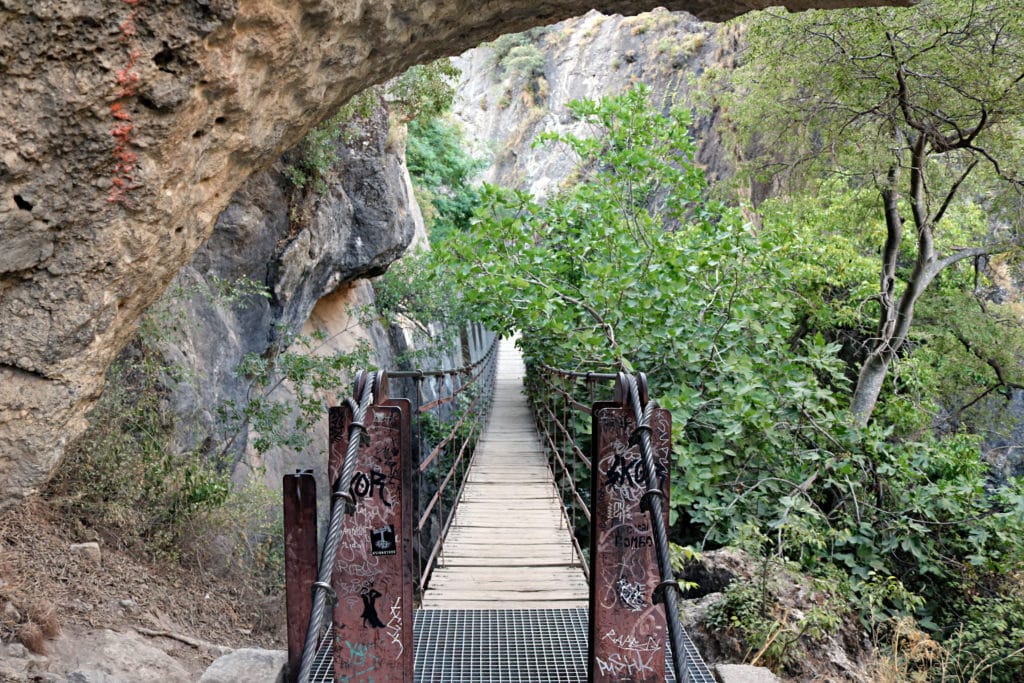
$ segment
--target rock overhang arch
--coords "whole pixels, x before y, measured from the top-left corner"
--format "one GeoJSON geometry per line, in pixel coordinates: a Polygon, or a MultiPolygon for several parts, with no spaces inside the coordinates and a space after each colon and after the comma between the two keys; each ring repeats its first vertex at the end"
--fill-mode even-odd
{"type": "MultiPolygon", "coordinates": [[[[7,97],[0,107],[0,381],[0,507],[35,490],[56,466],[67,442],[83,430],[85,413],[101,391],[103,372],[133,332],[135,322],[210,234],[217,216],[245,178],[267,166],[352,95],[417,63],[458,52],[498,35],[556,21],[592,10],[630,14],[662,6],[717,21],[775,3],[764,0],[485,0],[304,0],[292,2],[265,0],[128,0],[63,4],[16,0],[0,12],[0,82],[7,97]]],[[[898,3],[873,0],[789,0],[792,10],[898,3]]]]}

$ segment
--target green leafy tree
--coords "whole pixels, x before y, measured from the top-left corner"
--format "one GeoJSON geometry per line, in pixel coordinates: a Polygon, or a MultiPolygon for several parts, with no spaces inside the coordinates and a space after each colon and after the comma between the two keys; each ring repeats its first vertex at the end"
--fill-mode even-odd
{"type": "MultiPolygon", "coordinates": [[[[1018,323],[1021,305],[1011,300],[998,303],[988,299],[996,284],[986,282],[985,272],[1006,271],[1014,265],[1006,256],[990,257],[988,269],[966,260],[944,269],[915,306],[915,323],[902,349],[902,359],[887,376],[887,387],[875,413],[881,424],[892,425],[897,436],[913,438],[936,427],[945,432],[966,428],[973,433],[997,433],[995,409],[1004,408],[1012,390],[1024,383],[1023,353],[1024,331],[1018,323]]],[[[870,304],[876,299],[878,286],[877,245],[885,241],[886,225],[877,207],[877,190],[872,187],[851,187],[844,178],[831,178],[815,184],[814,191],[766,200],[759,208],[764,234],[781,245],[781,257],[790,262],[790,287],[795,297],[799,324],[793,341],[820,333],[830,342],[842,344],[841,356],[852,369],[863,363],[865,340],[873,338],[878,316],[870,304]]],[[[976,203],[965,201],[949,208],[946,239],[954,225],[965,232],[984,232],[986,216],[976,203]]],[[[899,258],[902,263],[913,263],[912,246],[905,243],[899,258]]]]}
{"type": "Polygon", "coordinates": [[[918,301],[942,271],[958,263],[1019,246],[1018,230],[1002,225],[956,223],[957,208],[978,201],[991,211],[1019,184],[1022,120],[1024,113],[1024,13],[1017,4],[998,1],[925,0],[912,9],[876,8],[833,13],[813,12],[791,15],[764,14],[750,22],[747,34],[749,45],[743,66],[732,75],[733,96],[726,99],[730,114],[746,144],[756,145],[769,161],[756,163],[760,169],[797,189],[819,175],[842,176],[853,188],[872,188],[876,194],[876,215],[884,221],[885,233],[877,245],[882,259],[876,293],[877,322],[853,392],[850,411],[861,424],[872,416],[889,367],[907,340],[918,301]]]}
{"type": "Polygon", "coordinates": [[[649,374],[653,389],[681,426],[676,447],[681,473],[673,494],[674,506],[720,541],[748,514],[767,519],[768,497],[802,496],[815,477],[815,460],[791,457],[817,442],[816,423],[831,423],[836,401],[818,375],[842,382],[833,349],[817,338],[790,349],[795,315],[778,246],[759,237],[736,211],[706,199],[703,173],[694,165],[688,113],[678,109],[665,116],[650,109],[645,87],[638,87],[620,96],[572,104],[573,113],[591,126],[593,136],[545,135],[547,143],[564,145],[580,158],[579,182],[540,205],[527,194],[486,188],[478,223],[470,234],[450,244],[450,268],[459,276],[468,302],[495,330],[521,329],[527,357],[561,367],[643,369],[649,374]],[[766,497],[737,495],[724,482],[731,480],[762,488],[766,497]]]}
{"type": "Polygon", "coordinates": [[[517,54],[521,56],[523,52],[516,53],[517,48],[533,48],[533,50],[527,50],[526,54],[540,53],[538,45],[547,33],[549,29],[545,27],[536,27],[523,32],[511,34],[504,34],[488,45],[491,49],[491,62],[496,76],[508,69],[511,61],[517,54]]]}
{"type": "Polygon", "coordinates": [[[441,118],[429,118],[410,122],[406,154],[406,161],[427,225],[432,243],[439,242],[452,233],[468,230],[472,216],[479,202],[479,191],[471,182],[472,177],[482,168],[483,162],[470,156],[466,151],[462,134],[458,126],[441,118]]]}
{"type": "Polygon", "coordinates": [[[388,84],[387,91],[387,99],[402,122],[431,119],[439,116],[451,108],[455,93],[455,84],[459,78],[460,72],[447,57],[430,63],[413,66],[388,84]]]}
{"type": "MultiPolygon", "coordinates": [[[[521,330],[526,359],[572,369],[642,369],[648,373],[653,395],[673,414],[672,518],[676,539],[735,544],[750,529],[771,556],[795,560],[816,572],[845,575],[844,589],[870,625],[891,615],[914,613],[932,628],[955,629],[964,596],[976,591],[1003,592],[1005,578],[1024,567],[1024,492],[1019,485],[991,489],[975,437],[960,435],[942,440],[926,435],[916,442],[895,440],[889,428],[849,424],[842,399],[848,392],[836,347],[817,335],[798,334],[806,315],[819,315],[824,326],[844,318],[857,325],[858,311],[819,305],[810,300],[840,287],[862,286],[871,265],[865,258],[838,275],[814,263],[815,255],[842,264],[842,251],[812,231],[793,233],[776,224],[755,231],[737,211],[708,200],[703,176],[694,163],[686,112],[655,113],[651,109],[641,86],[619,96],[574,103],[572,113],[589,126],[589,136],[546,134],[545,143],[563,145],[579,158],[578,181],[540,205],[529,194],[487,187],[472,231],[449,242],[442,256],[470,306],[493,330],[521,330]],[[796,275],[814,284],[794,292],[796,275]]],[[[856,192],[837,198],[835,210],[844,214],[861,203],[856,192]]],[[[993,638],[971,647],[1008,647],[993,638]]],[[[1004,668],[999,675],[1010,681],[1017,670],[1004,668]]]]}

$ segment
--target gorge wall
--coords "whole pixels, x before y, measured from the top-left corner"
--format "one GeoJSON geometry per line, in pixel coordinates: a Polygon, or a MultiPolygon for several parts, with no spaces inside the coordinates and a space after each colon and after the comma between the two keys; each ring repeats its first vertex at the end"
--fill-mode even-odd
{"type": "MultiPolygon", "coordinates": [[[[248,177],[264,169],[353,94],[414,64],[460,51],[499,34],[562,19],[593,8],[634,13],[661,4],[718,20],[769,4],[764,0],[605,0],[598,2],[571,0],[470,2],[466,0],[330,0],[281,3],[268,0],[85,0],[78,2],[11,0],[0,6],[0,86],[4,95],[0,123],[0,309],[0,505],[34,491],[55,467],[67,442],[83,430],[85,412],[98,396],[106,367],[133,332],[138,317],[154,302],[207,238],[232,195],[248,177]]],[[[790,0],[791,8],[850,6],[874,0],[790,0]]]]}
{"type": "MultiPolygon", "coordinates": [[[[368,278],[383,272],[414,240],[426,241],[423,222],[414,200],[400,136],[392,135],[387,108],[378,105],[367,119],[350,123],[346,140],[332,143],[334,159],[323,192],[297,188],[286,178],[285,167],[303,152],[295,150],[243,183],[217,221],[211,237],[179,273],[167,293],[166,307],[175,313],[159,345],[166,362],[182,379],[172,383],[170,393],[179,433],[174,441],[181,452],[203,447],[204,441],[217,440],[232,465],[263,466],[268,484],[277,485],[282,474],[312,463],[302,452],[278,446],[259,454],[252,447],[255,436],[247,423],[231,434],[218,434],[226,422],[218,411],[226,406],[245,407],[261,390],[240,369],[246,353],[266,358],[285,351],[296,333],[309,337],[322,333],[313,353],[349,352],[365,341],[374,365],[393,366],[393,345],[405,343],[401,329],[389,330],[374,321],[364,322],[358,311],[372,309],[374,292],[368,278]],[[217,290],[243,279],[265,288],[267,296],[245,293],[238,302],[218,302],[217,290]]],[[[272,399],[294,401],[293,388],[286,382],[274,390],[272,399]]],[[[338,385],[339,395],[349,387],[338,385]]],[[[331,396],[336,405],[342,396],[331,396]]]]}
{"type": "MultiPolygon", "coordinates": [[[[495,46],[485,45],[467,52],[454,61],[462,72],[453,112],[476,156],[489,162],[481,177],[484,181],[527,190],[540,197],[548,195],[575,174],[576,159],[558,145],[534,145],[538,135],[546,131],[584,135],[586,126],[574,120],[567,106],[570,101],[620,93],[638,83],[647,85],[655,108],[692,107],[694,82],[710,65],[725,65],[735,58],[736,31],[683,14],[660,9],[636,16],[607,15],[594,11],[547,28],[533,37],[534,46],[544,58],[543,74],[529,77],[496,64],[495,46]]],[[[725,148],[715,127],[717,113],[696,116],[691,130],[698,144],[698,162],[713,181],[732,174],[734,154],[725,148]]]]}

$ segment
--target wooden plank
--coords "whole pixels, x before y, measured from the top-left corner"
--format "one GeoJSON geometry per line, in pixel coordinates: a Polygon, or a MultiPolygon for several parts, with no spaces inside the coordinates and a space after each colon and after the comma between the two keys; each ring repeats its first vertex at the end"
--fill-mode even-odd
{"type": "MultiPolygon", "coordinates": [[[[561,591],[567,586],[584,588],[586,583],[582,578],[574,580],[563,575],[544,577],[533,575],[531,579],[531,586],[536,590],[556,589],[561,591]]],[[[516,575],[505,574],[500,577],[483,577],[478,573],[474,578],[474,583],[483,588],[496,588],[505,590],[508,580],[516,575]]],[[[460,589],[465,587],[464,583],[454,577],[436,577],[432,582],[432,590],[438,591],[444,589],[450,592],[456,592],[460,589]]]]}
{"type": "Polygon", "coordinates": [[[480,600],[444,600],[435,602],[429,597],[425,597],[423,605],[423,609],[457,609],[480,610],[519,609],[546,609],[569,608],[581,608],[589,606],[587,601],[574,599],[558,600],[526,600],[504,601],[496,600],[492,601],[480,600]]]}
{"type": "Polygon", "coordinates": [[[484,609],[574,607],[587,605],[588,586],[573,547],[553,477],[522,391],[522,359],[509,341],[500,344],[493,414],[479,444],[463,495],[422,603],[424,608],[484,609]]]}

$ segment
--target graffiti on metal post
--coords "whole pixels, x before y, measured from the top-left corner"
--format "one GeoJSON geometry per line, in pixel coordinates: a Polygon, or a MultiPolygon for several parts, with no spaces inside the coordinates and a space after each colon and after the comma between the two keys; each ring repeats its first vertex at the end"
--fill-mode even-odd
{"type": "Polygon", "coordinates": [[[395,555],[397,551],[396,539],[394,525],[388,524],[382,527],[370,529],[370,542],[372,555],[395,555]]]}
{"type": "Polygon", "coordinates": [[[365,472],[357,471],[353,476],[350,487],[350,491],[354,498],[359,499],[368,498],[373,498],[376,493],[385,506],[392,507],[385,490],[387,479],[383,473],[372,467],[369,472],[365,472]]]}
{"type": "MultiPolygon", "coordinates": [[[[358,463],[349,490],[355,502],[354,509],[345,520],[336,556],[333,588],[338,597],[334,612],[335,632],[341,637],[335,650],[335,680],[356,683],[380,681],[411,683],[411,669],[406,644],[412,637],[400,611],[407,601],[402,599],[411,580],[402,542],[405,506],[402,502],[410,496],[409,479],[404,472],[405,462],[412,455],[403,452],[406,440],[401,432],[404,422],[402,407],[393,405],[374,405],[372,421],[367,419],[368,444],[360,446],[358,463]]],[[[347,446],[348,434],[332,430],[331,454],[343,453],[347,446]]],[[[332,416],[332,427],[348,427],[342,415],[332,416]]],[[[340,472],[340,464],[335,456],[332,460],[333,470],[340,472]]]]}
{"type": "MultiPolygon", "coordinates": [[[[590,629],[591,669],[594,683],[651,683],[664,681],[666,629],[663,607],[652,603],[653,592],[659,582],[652,530],[648,513],[641,510],[641,501],[647,489],[647,472],[638,447],[629,445],[635,425],[631,410],[612,404],[596,404],[593,413],[594,430],[593,455],[595,474],[592,484],[592,497],[594,508],[591,555],[592,571],[590,629]]],[[[661,491],[668,496],[668,455],[671,439],[671,417],[665,410],[655,410],[651,418],[652,440],[656,456],[655,475],[661,491]]]]}
{"type": "Polygon", "coordinates": [[[402,640],[403,622],[401,604],[401,595],[395,599],[391,607],[390,618],[386,627],[392,643],[398,647],[404,653],[404,647],[402,640]]]}

